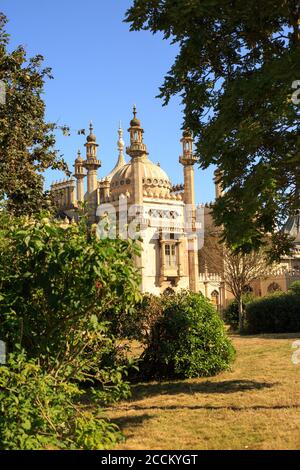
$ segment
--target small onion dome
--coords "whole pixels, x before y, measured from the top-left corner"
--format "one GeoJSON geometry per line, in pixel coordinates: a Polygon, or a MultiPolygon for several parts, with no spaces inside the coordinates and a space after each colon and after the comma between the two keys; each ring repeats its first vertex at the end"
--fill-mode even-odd
{"type": "Polygon", "coordinates": [[[185,129],[183,132],[183,137],[187,138],[187,137],[191,138],[192,137],[192,133],[191,133],[190,129],[185,129]]]}
{"type": "Polygon", "coordinates": [[[81,163],[83,162],[83,158],[81,156],[80,150],[78,150],[77,157],[75,161],[75,163],[81,163]]]}
{"type": "Polygon", "coordinates": [[[90,129],[90,133],[87,137],[87,142],[92,143],[92,142],[96,142],[96,137],[94,133],[93,132],[93,125],[91,121],[89,128],[90,129]]]}
{"type": "Polygon", "coordinates": [[[221,168],[217,168],[214,172],[214,176],[217,178],[220,178],[221,177],[223,172],[221,172],[223,171],[219,169],[221,168]]]}
{"type": "Polygon", "coordinates": [[[139,119],[137,118],[133,118],[130,122],[130,126],[133,127],[140,127],[141,124],[139,119]]]}
{"type": "Polygon", "coordinates": [[[134,105],[133,109],[133,113],[134,117],[133,118],[130,122],[130,126],[133,127],[140,127],[141,125],[140,121],[136,116],[137,112],[136,110],[136,106],[134,105]]]}
{"type": "Polygon", "coordinates": [[[88,135],[87,138],[87,142],[96,142],[96,138],[95,134],[92,133],[88,135]]]}

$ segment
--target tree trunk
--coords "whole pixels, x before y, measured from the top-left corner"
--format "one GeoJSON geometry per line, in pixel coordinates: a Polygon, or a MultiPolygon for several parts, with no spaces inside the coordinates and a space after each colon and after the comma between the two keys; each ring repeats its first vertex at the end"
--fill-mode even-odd
{"type": "Polygon", "coordinates": [[[238,305],[239,319],[239,332],[241,333],[243,331],[244,325],[244,314],[243,305],[242,296],[240,296],[237,300],[238,305]]]}

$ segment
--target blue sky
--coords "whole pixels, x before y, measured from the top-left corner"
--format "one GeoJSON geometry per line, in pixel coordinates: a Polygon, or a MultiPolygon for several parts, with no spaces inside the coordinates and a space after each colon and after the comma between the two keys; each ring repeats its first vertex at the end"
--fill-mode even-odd
{"type": "MultiPolygon", "coordinates": [[[[49,1],[33,0],[2,0],[1,9],[9,18],[8,31],[11,35],[11,47],[23,44],[30,56],[39,53],[45,56],[46,64],[52,67],[54,80],[48,81],[45,90],[45,100],[47,108],[47,119],[62,125],[67,124],[72,129],[70,138],[57,134],[57,146],[71,168],[78,148],[84,150],[85,137],[76,135],[77,129],[88,128],[89,120],[93,121],[99,145],[99,159],[103,162],[99,172],[99,178],[108,173],[114,166],[117,156],[117,130],[120,119],[124,129],[124,143],[128,143],[127,127],[131,118],[132,105],[136,103],[139,117],[145,130],[144,139],[149,151],[151,160],[159,162],[174,184],[183,182],[183,169],[179,163],[182,116],[180,100],[175,97],[167,107],[162,107],[162,101],[155,98],[164,76],[171,66],[177,51],[176,46],[172,46],[159,35],[154,36],[147,32],[129,32],[129,25],[122,22],[126,9],[132,4],[131,0],[53,0],[49,1]]],[[[196,197],[198,202],[212,201],[214,195],[212,177],[213,169],[202,171],[195,167],[196,197]]],[[[52,171],[46,173],[46,188],[52,181],[65,177],[60,173],[52,171]]]]}

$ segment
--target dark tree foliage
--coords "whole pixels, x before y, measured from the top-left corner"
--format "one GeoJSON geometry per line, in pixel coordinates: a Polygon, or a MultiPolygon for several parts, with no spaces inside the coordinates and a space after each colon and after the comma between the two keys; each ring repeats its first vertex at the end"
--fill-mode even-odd
{"type": "Polygon", "coordinates": [[[259,298],[247,304],[246,309],[246,327],[245,332],[249,334],[274,333],[298,333],[300,329],[300,297],[299,292],[297,293],[292,291],[287,293],[277,293],[261,298],[259,298]]]}
{"type": "Polygon", "coordinates": [[[201,168],[206,168],[212,164],[217,165],[226,194],[216,202],[214,213],[216,223],[224,227],[224,238],[233,248],[248,251],[264,243],[266,234],[272,233],[272,252],[278,256],[290,248],[286,237],[276,229],[281,226],[289,211],[299,208],[300,162],[299,147],[300,83],[300,42],[299,3],[295,0],[247,0],[134,0],[133,5],[127,12],[125,21],[129,22],[131,30],[149,30],[154,33],[162,32],[165,38],[178,46],[179,52],[171,69],[166,76],[159,95],[166,105],[172,96],[180,94],[184,108],[184,126],[193,130],[196,140],[196,151],[201,168]]]}
{"type": "Polygon", "coordinates": [[[9,210],[17,214],[31,214],[39,210],[47,205],[48,196],[43,192],[43,180],[42,173],[49,168],[67,171],[66,164],[55,149],[55,139],[53,131],[57,128],[55,124],[45,122],[45,104],[43,100],[43,93],[45,80],[51,78],[51,68],[42,68],[43,58],[41,54],[29,59],[24,48],[20,46],[9,52],[9,37],[5,29],[7,18],[0,11],[0,80],[1,92],[0,115],[0,201],[6,201],[9,210]]]}

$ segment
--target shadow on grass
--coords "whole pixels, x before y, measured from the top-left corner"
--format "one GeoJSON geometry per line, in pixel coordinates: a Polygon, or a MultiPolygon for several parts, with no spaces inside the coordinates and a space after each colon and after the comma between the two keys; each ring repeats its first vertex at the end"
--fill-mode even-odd
{"type": "MultiPolygon", "coordinates": [[[[239,412],[244,411],[277,410],[300,409],[300,404],[293,404],[291,405],[255,405],[251,406],[221,405],[169,405],[163,406],[151,405],[147,406],[137,405],[130,405],[126,407],[119,407],[119,411],[124,409],[133,411],[149,411],[162,410],[166,411],[179,410],[198,410],[219,411],[226,410],[239,412]]],[[[128,417],[125,417],[124,423],[127,424],[128,417]]]]}
{"type": "Polygon", "coordinates": [[[248,332],[240,333],[236,332],[238,331],[233,331],[229,330],[228,333],[230,337],[236,339],[236,338],[249,339],[262,339],[269,340],[267,339],[281,340],[285,340],[289,339],[291,340],[296,339],[300,339],[300,332],[288,333],[246,333],[248,332]]]}
{"type": "Polygon", "coordinates": [[[145,421],[150,420],[153,416],[146,413],[141,415],[128,416],[128,415],[116,417],[113,418],[112,421],[115,424],[122,430],[127,427],[130,427],[135,428],[141,426],[145,421]]]}
{"type": "Polygon", "coordinates": [[[186,381],[180,381],[156,383],[144,383],[132,386],[132,401],[140,400],[158,395],[191,394],[199,393],[208,394],[225,394],[270,388],[276,385],[276,383],[265,382],[261,382],[250,380],[228,380],[219,382],[209,381],[194,383],[190,383],[186,381]]]}
{"type": "Polygon", "coordinates": [[[293,340],[294,339],[300,339],[300,332],[296,333],[278,333],[262,334],[257,336],[261,339],[276,339],[280,340],[287,339],[293,340]]]}

